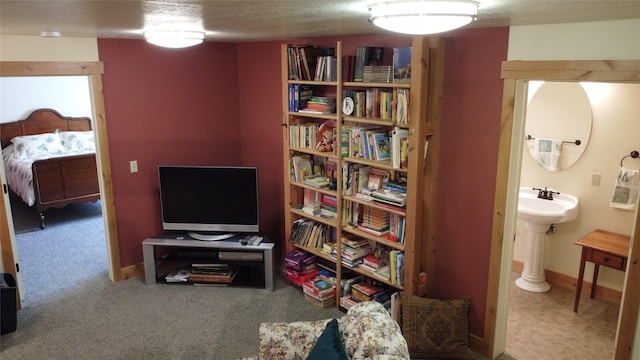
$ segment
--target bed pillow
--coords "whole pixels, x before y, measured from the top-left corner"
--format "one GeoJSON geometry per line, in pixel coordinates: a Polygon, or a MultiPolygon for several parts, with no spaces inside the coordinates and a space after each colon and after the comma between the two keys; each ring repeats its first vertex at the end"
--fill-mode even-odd
{"type": "Polygon", "coordinates": [[[75,152],[80,151],[95,151],[95,137],[93,131],[59,131],[58,134],[61,140],[64,147],[67,151],[75,152]]]}
{"type": "Polygon", "coordinates": [[[475,354],[469,349],[468,330],[468,314],[470,307],[470,297],[452,300],[442,300],[425,298],[411,295],[402,294],[401,304],[402,312],[402,330],[408,345],[411,358],[426,359],[476,359],[475,354]]]}
{"type": "Polygon", "coordinates": [[[54,155],[60,155],[65,153],[65,149],[59,136],[55,133],[45,133],[41,134],[21,136],[14,137],[11,141],[14,145],[14,157],[17,159],[27,159],[41,156],[54,155]]]}

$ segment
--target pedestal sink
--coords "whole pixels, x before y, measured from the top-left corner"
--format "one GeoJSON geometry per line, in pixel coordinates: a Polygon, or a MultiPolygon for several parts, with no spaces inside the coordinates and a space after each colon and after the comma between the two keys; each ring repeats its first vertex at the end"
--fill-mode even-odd
{"type": "Polygon", "coordinates": [[[574,196],[562,193],[553,193],[553,200],[538,198],[539,191],[532,188],[520,187],[519,194],[517,217],[525,222],[525,227],[527,231],[525,253],[524,268],[520,278],[516,279],[516,285],[523,290],[534,292],[547,292],[551,286],[545,281],[544,266],[544,242],[547,231],[554,225],[575,220],[578,213],[578,199],[574,196]]]}

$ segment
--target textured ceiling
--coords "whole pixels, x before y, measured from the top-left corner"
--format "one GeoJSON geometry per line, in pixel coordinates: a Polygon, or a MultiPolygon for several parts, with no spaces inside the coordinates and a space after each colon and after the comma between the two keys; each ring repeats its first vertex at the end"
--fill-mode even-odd
{"type": "MultiPolygon", "coordinates": [[[[289,0],[259,1],[231,0],[191,1],[162,0],[148,1],[88,1],[66,0],[48,1],[0,0],[0,34],[17,35],[39,35],[43,31],[58,31],[64,36],[110,38],[142,38],[143,30],[170,27],[206,31],[206,41],[234,41],[275,40],[291,38],[384,33],[368,22],[367,1],[331,0],[289,0]]],[[[485,27],[640,18],[640,0],[608,1],[579,0],[571,1],[543,0],[480,0],[478,20],[469,27],[485,27]]]]}

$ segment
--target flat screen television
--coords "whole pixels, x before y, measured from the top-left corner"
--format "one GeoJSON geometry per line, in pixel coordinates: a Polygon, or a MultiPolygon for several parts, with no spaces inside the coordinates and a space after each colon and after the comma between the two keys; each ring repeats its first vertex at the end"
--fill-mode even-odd
{"type": "Polygon", "coordinates": [[[258,177],[257,167],[197,166],[158,166],[162,221],[164,231],[174,230],[185,231],[192,238],[200,240],[223,240],[236,235],[241,232],[259,232],[258,177]]]}

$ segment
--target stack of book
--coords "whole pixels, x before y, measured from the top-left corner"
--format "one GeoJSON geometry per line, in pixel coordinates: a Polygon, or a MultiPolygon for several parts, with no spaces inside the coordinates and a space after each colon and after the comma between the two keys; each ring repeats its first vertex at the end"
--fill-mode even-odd
{"type": "Polygon", "coordinates": [[[393,67],[390,65],[365,65],[363,72],[363,82],[392,83],[394,79],[393,72],[393,67]]]}
{"type": "Polygon", "coordinates": [[[351,294],[351,298],[359,302],[370,301],[374,301],[374,296],[382,291],[382,289],[367,282],[360,282],[352,286],[351,294]]]}
{"type": "Polygon", "coordinates": [[[398,207],[403,208],[406,206],[406,200],[407,198],[406,193],[396,190],[383,188],[372,192],[373,197],[375,202],[380,203],[387,204],[398,207]]]}
{"type": "Polygon", "coordinates": [[[359,265],[363,262],[363,258],[370,254],[372,250],[368,240],[364,239],[350,239],[343,236],[341,249],[342,259],[343,264],[352,267],[359,265]]]}
{"type": "Polygon", "coordinates": [[[367,301],[375,301],[381,303],[387,310],[391,311],[393,295],[399,293],[394,289],[387,289],[381,284],[372,280],[367,280],[352,284],[351,294],[346,294],[340,298],[340,306],[347,310],[352,306],[360,302],[367,301]]]}
{"type": "Polygon", "coordinates": [[[336,109],[336,98],[333,96],[312,96],[306,103],[305,107],[297,112],[317,114],[328,114],[335,113],[336,109]]]}
{"type": "Polygon", "coordinates": [[[331,218],[337,218],[337,197],[333,195],[325,194],[320,194],[320,212],[324,217],[331,218]]]}
{"type": "Polygon", "coordinates": [[[305,282],[316,277],[318,274],[318,270],[315,263],[316,259],[316,255],[297,249],[290,252],[285,255],[285,265],[284,272],[286,279],[296,286],[302,287],[305,282]]]}
{"type": "Polygon", "coordinates": [[[315,188],[324,188],[328,187],[330,183],[328,178],[327,178],[323,176],[313,175],[303,180],[303,184],[309,185],[315,188]]]}
{"type": "Polygon", "coordinates": [[[189,277],[189,282],[195,285],[202,284],[230,284],[234,279],[238,271],[238,266],[231,264],[200,263],[199,263],[197,264],[192,264],[191,269],[191,273],[189,277]]]}
{"type": "Polygon", "coordinates": [[[304,282],[303,287],[303,291],[305,295],[305,299],[310,302],[321,306],[322,307],[326,307],[335,304],[335,300],[336,288],[335,284],[318,277],[304,282]]]}
{"type": "Polygon", "coordinates": [[[357,228],[363,231],[379,236],[388,232],[389,230],[390,219],[389,214],[387,211],[377,208],[369,206],[363,206],[361,212],[361,221],[357,228]]]}

